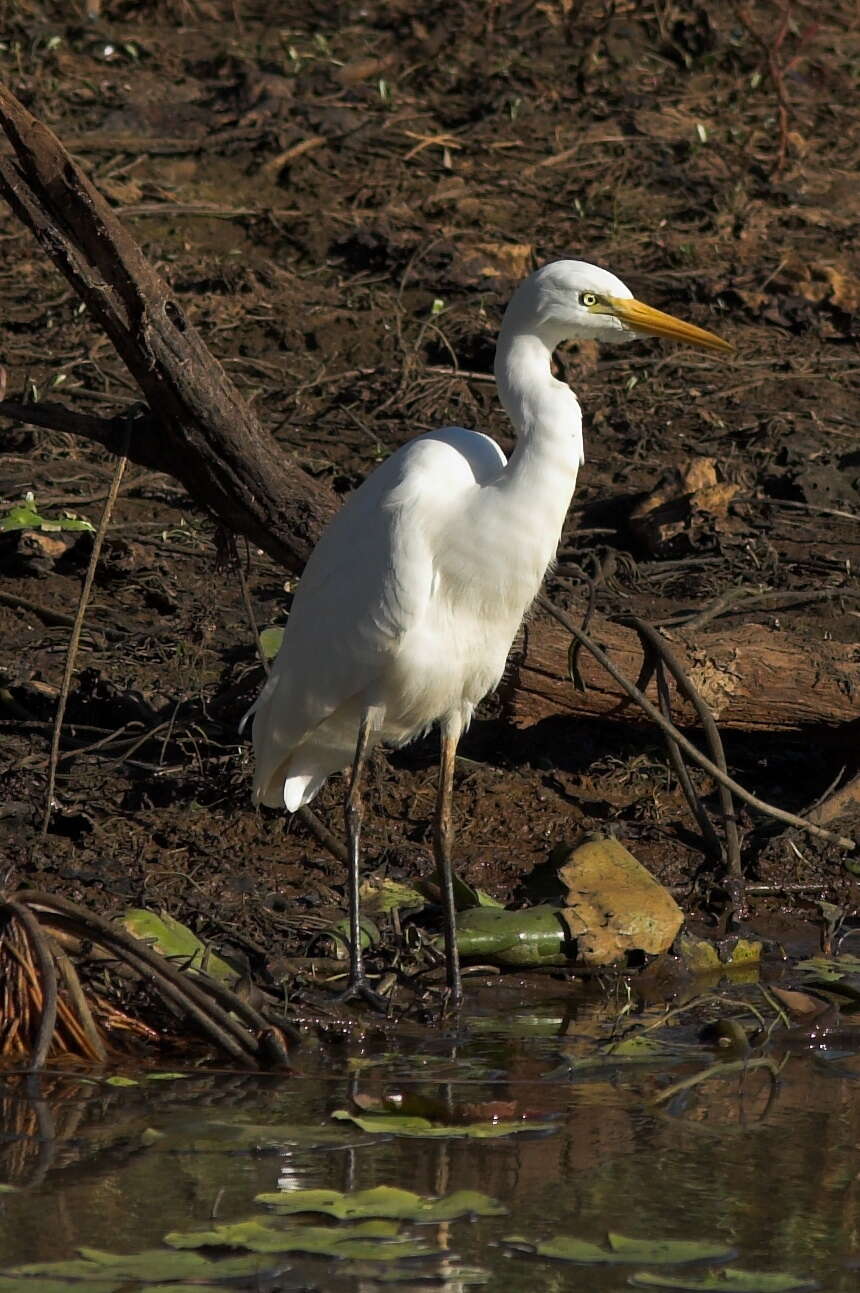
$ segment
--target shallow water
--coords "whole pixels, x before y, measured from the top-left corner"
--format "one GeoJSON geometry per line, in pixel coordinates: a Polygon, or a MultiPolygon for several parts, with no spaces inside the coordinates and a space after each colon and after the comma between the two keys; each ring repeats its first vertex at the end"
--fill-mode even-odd
{"type": "MultiPolygon", "coordinates": [[[[676,1063],[575,1068],[578,1061],[593,1060],[618,1015],[618,1002],[528,998],[503,986],[464,1013],[457,1026],[387,1034],[372,1023],[337,1040],[310,1042],[296,1053],[297,1075],[269,1077],[200,1072],[123,1086],[66,1075],[3,1079],[2,1179],[18,1188],[0,1195],[0,1265],[73,1257],[79,1244],[126,1254],[161,1245],[164,1235],[262,1214],[256,1193],[314,1187],[360,1190],[385,1183],[436,1196],[460,1189],[480,1190],[504,1203],[509,1215],[413,1228],[423,1240],[486,1272],[488,1285],[496,1290],[621,1289],[638,1266],[578,1266],[515,1252],[499,1242],[513,1233],[537,1240],[561,1233],[603,1243],[609,1230],[640,1238],[721,1240],[738,1251],[741,1268],[808,1276],[833,1293],[856,1289],[860,1218],[860,1061],[852,1055],[805,1051],[774,1057],[784,1064],[775,1083],[767,1070],[736,1068],[654,1104],[664,1089],[718,1061],[700,1045],[676,1063]],[[384,1089],[427,1094],[456,1109],[502,1101],[529,1118],[554,1116],[531,1133],[495,1140],[377,1138],[330,1117],[356,1094],[379,1095],[384,1089]],[[348,1145],[298,1144],[289,1129],[340,1128],[348,1133],[348,1145]],[[270,1128],[272,1142],[255,1153],[239,1134],[250,1124],[259,1145],[270,1128]]],[[[374,1289],[374,1275],[349,1275],[332,1259],[289,1256],[279,1289],[374,1289]]],[[[428,1287],[462,1289],[453,1256],[448,1277],[428,1287]]],[[[624,1029],[647,1023],[645,1018],[623,1018],[624,1029]]],[[[417,1287],[418,1264],[413,1278],[393,1287],[417,1287]]]]}

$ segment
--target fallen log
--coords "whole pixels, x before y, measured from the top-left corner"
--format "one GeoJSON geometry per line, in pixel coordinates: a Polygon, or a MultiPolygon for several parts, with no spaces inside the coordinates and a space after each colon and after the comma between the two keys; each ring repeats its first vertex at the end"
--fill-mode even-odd
{"type": "MultiPolygon", "coordinates": [[[[664,630],[690,679],[722,728],[752,731],[801,731],[839,728],[845,739],[860,726],[860,653],[855,645],[830,641],[812,642],[796,633],[750,624],[685,636],[682,630],[664,630]]],[[[577,690],[570,678],[568,660],[570,637],[564,629],[540,617],[527,622],[501,689],[507,715],[515,724],[525,727],[550,717],[597,718],[632,723],[648,723],[648,719],[586,651],[580,654],[578,666],[586,690],[577,690]]],[[[629,679],[640,677],[645,657],[639,635],[630,627],[596,616],[588,632],[629,679]]],[[[673,716],[679,726],[694,726],[697,721],[693,710],[671,682],[673,716]]],[[[644,691],[657,704],[656,687],[652,678],[644,691]]]]}

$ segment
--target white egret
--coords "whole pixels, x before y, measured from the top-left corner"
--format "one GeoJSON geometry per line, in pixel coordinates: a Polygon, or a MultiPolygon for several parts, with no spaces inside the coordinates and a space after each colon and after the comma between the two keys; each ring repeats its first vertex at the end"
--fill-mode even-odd
{"type": "Polygon", "coordinates": [[[452,877],[451,801],[456,748],[477,704],[500,681],[512,641],[553,560],[583,457],[581,410],[574,392],[551,374],[551,354],[560,341],[590,339],[613,343],[648,334],[723,353],[733,348],[714,334],[641,304],[615,275],[584,262],[562,260],[544,266],[521,283],[507,307],[497,344],[494,372],[500,398],[518,439],[509,463],[492,438],[454,426],[417,436],[380,465],[349,498],[324,532],[302,575],[272,671],[254,707],[255,801],[293,811],[312,800],[332,772],[350,768],[345,806],[351,947],[348,997],[375,998],[365,979],[359,933],[359,835],[362,818],[361,774],[368,753],[379,741],[400,747],[438,723],[441,730],[441,764],[433,833],[434,851],[443,900],[448,983],[455,1001],[461,996],[452,877]]]}

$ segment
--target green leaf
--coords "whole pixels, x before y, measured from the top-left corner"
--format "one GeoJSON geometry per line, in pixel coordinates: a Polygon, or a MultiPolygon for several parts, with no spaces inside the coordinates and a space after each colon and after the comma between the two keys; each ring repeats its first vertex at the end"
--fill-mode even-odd
{"type": "Polygon", "coordinates": [[[610,1232],[608,1236],[608,1245],[601,1245],[572,1236],[558,1235],[546,1240],[532,1241],[519,1236],[510,1236],[502,1241],[511,1246],[533,1252],[538,1256],[585,1264],[675,1264],[708,1261],[729,1261],[736,1255],[736,1251],[719,1242],[679,1240],[641,1240],[610,1232]]]}
{"type": "Polygon", "coordinates": [[[701,1053],[699,1046],[670,1044],[650,1035],[633,1035],[604,1047],[597,1055],[573,1056],[568,1062],[570,1074],[577,1074],[635,1065],[656,1064],[667,1067],[678,1062],[687,1061],[701,1053]]]}
{"type": "Polygon", "coordinates": [[[283,627],[275,626],[269,626],[261,631],[259,635],[260,647],[266,659],[271,660],[275,658],[279,651],[283,640],[284,632],[283,627]]]}
{"type": "Polygon", "coordinates": [[[138,1080],[120,1075],[115,1075],[105,1079],[105,1084],[116,1087],[135,1087],[139,1085],[138,1080]]]}
{"type": "Polygon", "coordinates": [[[33,493],[28,492],[23,503],[12,507],[0,521],[0,531],[41,530],[46,532],[69,531],[93,531],[94,527],[89,521],[77,517],[72,513],[66,513],[56,518],[46,518],[37,512],[33,493]]]}
{"type": "Polygon", "coordinates": [[[159,1284],[159,1293],[173,1286],[188,1290],[189,1285],[178,1281],[192,1280],[195,1293],[201,1293],[201,1286],[218,1286],[222,1280],[274,1277],[283,1269],[283,1262],[262,1261],[255,1253],[215,1261],[192,1251],[151,1250],[129,1255],[122,1255],[82,1246],[79,1259],[27,1264],[0,1275],[0,1293],[103,1293],[109,1293],[131,1282],[159,1284]]]}
{"type": "Polygon", "coordinates": [[[442,1222],[465,1216],[493,1216],[505,1214],[506,1210],[501,1203],[481,1193],[463,1190],[438,1199],[422,1197],[410,1191],[383,1186],[349,1194],[328,1190],[301,1189],[257,1195],[254,1201],[274,1207],[279,1215],[299,1213],[323,1213],[342,1220],[350,1220],[362,1217],[394,1218],[418,1222],[442,1222]]]}
{"type": "Polygon", "coordinates": [[[425,898],[412,886],[398,882],[388,877],[377,880],[368,880],[362,884],[360,892],[362,910],[374,915],[387,913],[399,908],[420,909],[425,905],[425,898]]]}
{"type": "Polygon", "coordinates": [[[146,1282],[157,1282],[165,1280],[180,1280],[205,1274],[211,1262],[194,1252],[178,1252],[167,1249],[157,1249],[124,1256],[88,1247],[79,1247],[78,1252],[85,1261],[112,1278],[135,1279],[146,1282]]]}
{"type": "Polygon", "coordinates": [[[479,906],[459,913],[457,923],[457,943],[461,956],[504,965],[527,966],[546,964],[564,964],[568,959],[565,949],[569,938],[556,906],[540,905],[516,911],[479,906]]]}
{"type": "Polygon", "coordinates": [[[335,1119],[351,1121],[368,1133],[386,1133],[405,1137],[494,1139],[526,1132],[548,1134],[557,1129],[551,1125],[537,1121],[482,1122],[459,1125],[441,1125],[422,1117],[384,1113],[353,1114],[345,1110],[337,1110],[331,1115],[335,1119]]]}
{"type": "Polygon", "coordinates": [[[153,947],[164,956],[179,961],[188,968],[203,972],[224,983],[232,985],[238,977],[236,970],[210,950],[188,927],[166,913],[158,914],[147,909],[126,909],[120,923],[130,934],[153,947]]]}
{"type": "Polygon", "coordinates": [[[729,1268],[698,1277],[679,1275],[666,1275],[649,1272],[637,1272],[629,1278],[632,1284],[639,1287],[681,1290],[687,1293],[801,1293],[819,1288],[817,1281],[780,1273],[767,1273],[746,1271],[734,1268],[729,1268]]]}
{"type": "Polygon", "coordinates": [[[13,1274],[0,1275],[0,1293],[113,1293],[124,1285],[124,1281],[107,1279],[89,1280],[82,1278],[74,1282],[58,1277],[17,1276],[13,1274]]]}
{"type": "Polygon", "coordinates": [[[172,1232],[165,1236],[165,1242],[175,1249],[196,1249],[204,1247],[243,1248],[255,1253],[281,1253],[296,1252],[334,1257],[386,1261],[431,1255],[439,1251],[400,1235],[398,1222],[385,1219],[366,1221],[351,1225],[334,1227],[308,1226],[279,1227],[277,1217],[253,1218],[240,1222],[223,1224],[206,1231],[172,1232]]]}

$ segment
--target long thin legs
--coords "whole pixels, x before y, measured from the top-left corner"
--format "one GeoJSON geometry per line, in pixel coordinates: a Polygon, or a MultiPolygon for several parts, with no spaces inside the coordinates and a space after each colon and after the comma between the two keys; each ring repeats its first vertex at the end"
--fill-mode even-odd
{"type": "Polygon", "coordinates": [[[364,713],[360,724],[344,808],[344,814],[347,843],[348,891],[350,938],[350,967],[348,984],[342,1000],[361,997],[374,1007],[386,1010],[388,1003],[371,989],[365,977],[361,941],[359,886],[359,871],[360,835],[363,818],[363,804],[361,794],[361,779],[370,746],[370,738],[377,716],[375,709],[368,709],[364,713]]]}
{"type": "Polygon", "coordinates": [[[360,834],[364,814],[361,793],[361,779],[368,752],[371,727],[370,715],[365,711],[361,721],[344,807],[344,813],[347,842],[348,892],[350,935],[350,966],[349,987],[354,987],[364,980],[363,959],[361,943],[359,888],[359,856],[360,834]]]}
{"type": "Polygon", "coordinates": [[[453,841],[452,810],[453,782],[456,751],[462,729],[462,721],[458,718],[448,719],[442,724],[440,771],[434,823],[434,855],[443,902],[444,931],[448,985],[455,1004],[463,998],[456,935],[456,920],[451,849],[453,841]]]}

